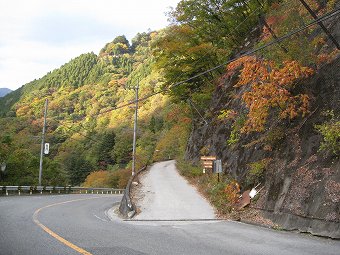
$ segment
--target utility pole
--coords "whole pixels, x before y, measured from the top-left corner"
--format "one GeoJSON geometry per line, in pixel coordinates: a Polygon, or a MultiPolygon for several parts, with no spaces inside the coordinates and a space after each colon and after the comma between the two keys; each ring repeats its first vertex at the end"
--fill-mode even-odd
{"type": "MultiPolygon", "coordinates": [[[[340,50],[340,45],[336,39],[333,36],[330,32],[322,22],[323,21],[317,21],[318,24],[328,37],[331,40],[338,50],[340,50]]],[[[301,3],[314,19],[317,20],[318,18],[318,16],[316,14],[307,3],[303,0],[299,0],[301,3]]]]}
{"type": "Polygon", "coordinates": [[[137,86],[135,88],[135,109],[134,126],[133,144],[133,148],[132,169],[132,176],[135,175],[136,156],[136,143],[137,129],[138,111],[138,97],[139,85],[137,82],[137,86]]]}
{"type": "Polygon", "coordinates": [[[47,111],[48,103],[48,99],[46,99],[45,104],[44,117],[44,121],[42,135],[41,146],[40,159],[39,176],[39,186],[41,186],[42,172],[43,158],[44,144],[46,128],[46,121],[47,111]]]}

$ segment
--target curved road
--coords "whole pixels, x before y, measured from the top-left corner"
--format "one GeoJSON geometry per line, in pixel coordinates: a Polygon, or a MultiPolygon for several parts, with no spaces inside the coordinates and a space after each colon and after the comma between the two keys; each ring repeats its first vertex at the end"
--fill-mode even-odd
{"type": "Polygon", "coordinates": [[[0,255],[61,254],[103,254],[216,254],[318,254],[339,254],[340,248],[340,242],[287,232],[281,232],[254,226],[227,221],[205,222],[128,222],[117,219],[110,221],[106,214],[107,210],[112,207],[114,203],[120,200],[121,196],[111,195],[60,195],[56,196],[40,196],[0,197],[0,255]]]}

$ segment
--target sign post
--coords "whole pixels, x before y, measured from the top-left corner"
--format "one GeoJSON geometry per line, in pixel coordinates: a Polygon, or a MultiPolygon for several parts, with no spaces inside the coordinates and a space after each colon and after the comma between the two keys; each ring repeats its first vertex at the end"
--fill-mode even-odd
{"type": "Polygon", "coordinates": [[[220,180],[220,173],[222,173],[222,161],[220,160],[216,160],[215,159],[214,164],[213,172],[218,174],[218,183],[220,180]]]}

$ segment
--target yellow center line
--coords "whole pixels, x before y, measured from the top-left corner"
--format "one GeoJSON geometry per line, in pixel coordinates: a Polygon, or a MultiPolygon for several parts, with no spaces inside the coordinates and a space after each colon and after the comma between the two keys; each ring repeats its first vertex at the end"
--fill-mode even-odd
{"type": "Polygon", "coordinates": [[[104,197],[95,197],[93,198],[89,198],[72,200],[56,203],[45,206],[38,209],[34,212],[33,217],[32,217],[34,222],[46,232],[54,238],[56,239],[65,245],[78,252],[81,254],[86,255],[92,255],[91,253],[81,248],[70,242],[54,232],[50,229],[41,223],[37,218],[40,211],[47,208],[63,204],[79,201],[95,199],[102,198],[104,197]]]}

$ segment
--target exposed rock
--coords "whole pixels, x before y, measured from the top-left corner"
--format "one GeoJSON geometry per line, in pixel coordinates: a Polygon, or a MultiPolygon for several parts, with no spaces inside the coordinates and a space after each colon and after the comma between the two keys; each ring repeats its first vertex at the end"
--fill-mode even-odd
{"type": "MultiPolygon", "coordinates": [[[[323,137],[315,130],[315,125],[322,123],[328,119],[321,113],[331,110],[338,115],[340,111],[340,58],[338,57],[335,61],[322,67],[316,75],[298,86],[300,91],[308,94],[312,99],[310,115],[290,122],[286,121],[279,121],[271,118],[265,132],[261,134],[242,135],[240,141],[232,146],[227,145],[232,125],[212,117],[208,125],[198,119],[194,122],[186,153],[186,159],[198,162],[201,148],[209,148],[209,155],[215,155],[222,160],[224,172],[230,174],[241,183],[245,183],[246,177],[249,170],[249,163],[256,162],[263,159],[271,159],[266,169],[264,181],[265,188],[255,206],[267,210],[266,216],[287,229],[297,229],[319,235],[340,238],[340,164],[339,157],[326,152],[320,152],[319,148],[323,137]],[[278,137],[278,141],[273,141],[269,150],[264,149],[266,145],[265,138],[269,132],[278,128],[283,128],[285,136],[278,137]]],[[[237,96],[242,92],[232,87],[235,82],[235,77],[231,77],[223,86],[217,88],[210,106],[211,116],[217,116],[222,109],[237,109],[239,113],[244,107],[237,96]]]]}

